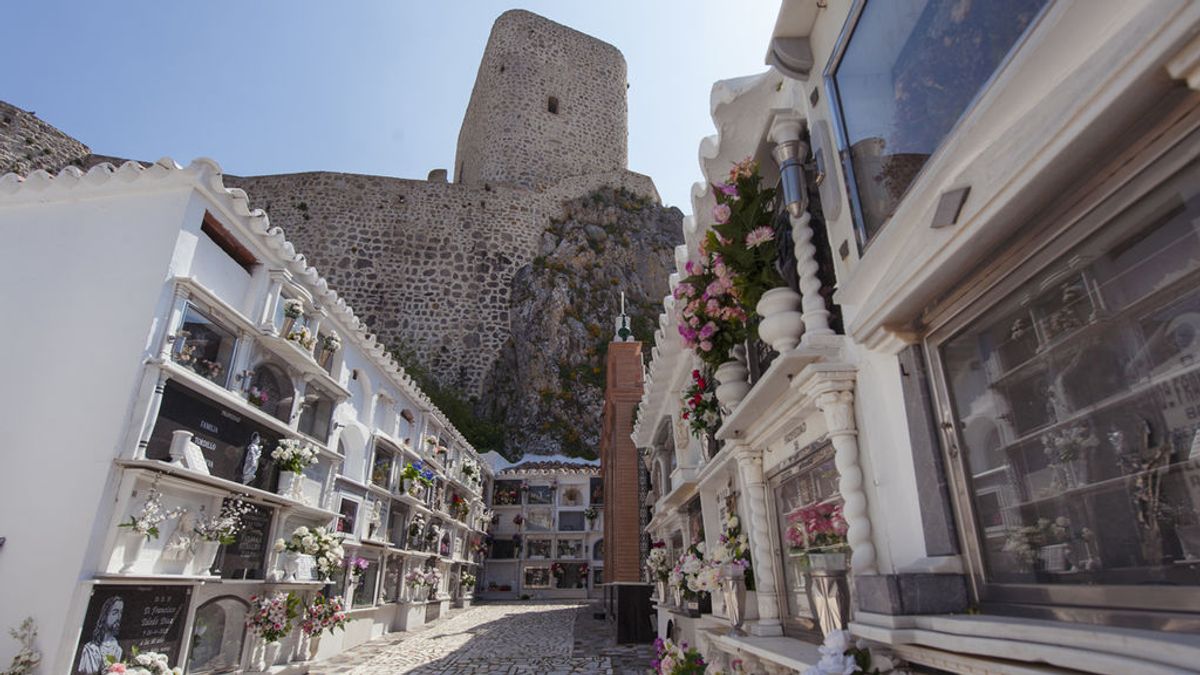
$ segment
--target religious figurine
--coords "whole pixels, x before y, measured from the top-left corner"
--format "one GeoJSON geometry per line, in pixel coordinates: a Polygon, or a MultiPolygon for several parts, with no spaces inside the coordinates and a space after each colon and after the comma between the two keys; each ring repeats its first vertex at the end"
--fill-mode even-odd
{"type": "Polygon", "coordinates": [[[189,512],[184,511],[178,519],[175,530],[164,546],[162,558],[168,560],[182,560],[186,558],[191,548],[193,540],[193,518],[189,512]]]}
{"type": "Polygon", "coordinates": [[[262,451],[261,444],[261,439],[258,432],[254,432],[251,436],[250,440],[246,448],[246,452],[241,471],[241,483],[248,485],[257,477],[258,466],[262,451]]]}

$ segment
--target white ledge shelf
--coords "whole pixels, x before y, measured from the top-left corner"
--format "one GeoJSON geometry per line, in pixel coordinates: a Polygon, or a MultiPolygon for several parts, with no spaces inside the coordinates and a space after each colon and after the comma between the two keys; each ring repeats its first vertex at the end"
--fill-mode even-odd
{"type": "Polygon", "coordinates": [[[206,488],[198,491],[225,496],[246,496],[266,504],[288,509],[308,517],[328,521],[338,517],[337,513],[316,507],[270,492],[208,474],[204,474],[160,460],[144,459],[139,460],[117,459],[115,463],[125,469],[158,473],[169,477],[168,484],[172,482],[181,488],[195,491],[199,488],[206,488]]]}

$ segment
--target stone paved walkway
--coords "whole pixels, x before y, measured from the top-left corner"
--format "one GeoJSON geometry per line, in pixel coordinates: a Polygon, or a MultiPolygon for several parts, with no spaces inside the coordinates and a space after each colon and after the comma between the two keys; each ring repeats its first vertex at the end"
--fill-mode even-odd
{"type": "Polygon", "coordinates": [[[454,611],[428,628],[416,632],[390,634],[317,665],[311,670],[312,675],[390,675],[396,673],[413,673],[417,675],[535,675],[598,674],[621,675],[647,672],[652,647],[648,645],[628,646],[612,644],[605,622],[592,618],[597,606],[589,604],[520,602],[477,605],[468,609],[454,611]]]}

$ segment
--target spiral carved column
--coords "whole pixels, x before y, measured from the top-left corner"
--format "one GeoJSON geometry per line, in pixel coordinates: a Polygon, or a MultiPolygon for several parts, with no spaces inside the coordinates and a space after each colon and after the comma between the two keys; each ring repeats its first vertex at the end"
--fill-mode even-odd
{"type": "Polygon", "coordinates": [[[806,209],[800,216],[789,215],[793,230],[794,248],[797,264],[798,278],[802,301],[802,316],[805,328],[805,335],[830,335],[835,332],[828,326],[830,313],[826,308],[824,297],[820,293],[822,283],[818,276],[819,265],[816,260],[816,247],[812,244],[813,232],[810,224],[812,216],[806,209]]]}
{"type": "Polygon", "coordinates": [[[749,540],[752,546],[752,561],[754,568],[754,578],[757,596],[759,619],[749,627],[750,632],[757,635],[782,635],[782,626],[780,622],[773,554],[770,543],[772,539],[769,530],[765,483],[762,464],[762,453],[743,446],[736,454],[737,461],[741,475],[742,486],[749,512],[750,524],[749,540]]]}
{"type": "Polygon", "coordinates": [[[800,140],[804,124],[804,119],[792,113],[775,116],[769,131],[769,138],[775,145],[772,154],[779,166],[784,192],[784,198],[792,228],[799,288],[802,300],[802,317],[805,335],[829,335],[834,333],[829,326],[829,312],[826,308],[824,299],[820,292],[822,284],[818,276],[819,266],[816,260],[816,247],[812,244],[813,232],[810,225],[812,217],[808,209],[809,200],[803,166],[809,155],[808,144],[800,140]]]}
{"type": "Polygon", "coordinates": [[[876,574],[876,552],[871,539],[871,528],[863,484],[863,473],[859,463],[859,453],[853,403],[853,391],[849,389],[822,392],[816,398],[817,407],[823,412],[830,440],[835,450],[835,462],[839,475],[839,490],[844,502],[843,514],[848,526],[847,539],[852,552],[851,569],[854,574],[876,574]]]}

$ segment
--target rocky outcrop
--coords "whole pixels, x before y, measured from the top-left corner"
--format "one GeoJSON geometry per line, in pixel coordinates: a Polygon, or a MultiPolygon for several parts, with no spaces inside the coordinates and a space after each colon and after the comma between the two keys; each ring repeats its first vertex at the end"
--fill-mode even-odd
{"type": "Polygon", "coordinates": [[[70,164],[80,164],[90,151],[85,145],[40,119],[33,113],[4,102],[0,100],[0,175],[11,173],[26,175],[36,170],[55,172],[70,164]]]}
{"type": "Polygon", "coordinates": [[[505,451],[508,455],[556,453],[594,457],[598,447],[603,403],[604,357],[613,335],[621,291],[626,294],[626,305],[635,337],[647,342],[651,338],[662,297],[667,293],[674,247],[682,242],[681,212],[623,190],[602,189],[587,196],[562,203],[562,213],[541,236],[538,257],[518,271],[513,280],[510,305],[511,338],[501,352],[479,404],[479,414],[493,418],[505,428],[505,451]]]}

